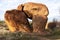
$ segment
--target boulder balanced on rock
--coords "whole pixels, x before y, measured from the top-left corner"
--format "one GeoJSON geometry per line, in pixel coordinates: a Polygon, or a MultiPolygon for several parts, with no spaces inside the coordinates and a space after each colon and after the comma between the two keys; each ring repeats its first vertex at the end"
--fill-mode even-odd
{"type": "Polygon", "coordinates": [[[22,4],[17,7],[17,10],[21,10],[26,14],[28,18],[32,19],[33,24],[32,22],[33,26],[33,32],[38,32],[42,34],[42,32],[45,33],[44,30],[45,32],[45,28],[47,21],[48,18],[47,17],[49,13],[48,8],[47,9],[46,5],[38,3],[27,2],[29,3],[22,4]]]}
{"type": "Polygon", "coordinates": [[[6,11],[5,16],[5,21],[9,27],[10,31],[14,31],[12,32],[16,31],[29,32],[34,31],[32,32],[37,32],[41,34],[46,33],[45,30],[45,28],[47,21],[48,18],[47,17],[49,13],[48,8],[47,9],[46,5],[40,3],[36,3],[28,2],[29,3],[25,3],[18,6],[16,10],[6,11]],[[32,27],[29,26],[29,23],[27,19],[28,18],[32,19],[32,27]],[[32,31],[32,29],[33,29],[33,30],[32,31]]]}
{"type": "Polygon", "coordinates": [[[46,5],[38,3],[27,2],[29,3],[22,4],[17,7],[17,10],[21,10],[25,12],[26,15],[30,18],[34,17],[32,16],[35,15],[41,15],[48,16],[49,12],[47,7],[46,6],[46,5]]]}

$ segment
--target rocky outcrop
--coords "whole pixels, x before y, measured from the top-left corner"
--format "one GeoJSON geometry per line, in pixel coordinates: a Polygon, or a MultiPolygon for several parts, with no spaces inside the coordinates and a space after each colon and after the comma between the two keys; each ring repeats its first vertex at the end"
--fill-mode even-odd
{"type": "Polygon", "coordinates": [[[9,28],[11,32],[19,31],[24,32],[31,32],[32,31],[30,25],[29,27],[29,23],[25,14],[24,13],[24,12],[17,10],[8,10],[10,11],[6,11],[5,16],[5,21],[9,28]]]}
{"type": "Polygon", "coordinates": [[[36,15],[34,16],[33,17],[33,21],[32,19],[33,24],[34,32],[38,32],[43,31],[45,30],[45,26],[47,21],[47,18],[42,16],[36,15]]]}
{"type": "Polygon", "coordinates": [[[45,35],[45,28],[47,21],[48,18],[47,17],[49,13],[48,8],[47,9],[46,5],[39,3],[35,3],[30,2],[22,4],[17,7],[17,10],[6,11],[5,16],[5,20],[7,24],[8,25],[10,30],[12,31],[16,31],[29,32],[34,31],[32,32],[37,32],[41,34],[43,34],[44,33],[45,35]],[[32,27],[29,26],[29,23],[27,19],[28,18],[32,19],[32,27]]]}
{"type": "Polygon", "coordinates": [[[49,13],[48,8],[47,9],[46,5],[38,3],[37,3],[27,2],[29,3],[22,4],[17,7],[18,11],[20,9],[21,11],[20,7],[21,7],[23,12],[27,15],[28,18],[32,19],[32,22],[33,26],[32,24],[33,28],[33,32],[37,32],[42,34],[46,32],[44,32],[45,30],[45,28],[47,21],[48,18],[47,17],[49,13]]]}

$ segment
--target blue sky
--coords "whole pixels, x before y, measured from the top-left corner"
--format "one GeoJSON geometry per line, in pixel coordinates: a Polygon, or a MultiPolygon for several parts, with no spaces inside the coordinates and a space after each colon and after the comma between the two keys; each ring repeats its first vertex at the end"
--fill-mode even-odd
{"type": "Polygon", "coordinates": [[[60,5],[60,0],[0,0],[0,20],[4,20],[4,15],[6,10],[15,9],[16,9],[18,5],[23,3],[30,2],[42,3],[46,5],[47,6],[49,10],[48,21],[50,21],[54,18],[59,19],[60,15],[59,13],[60,5]]]}

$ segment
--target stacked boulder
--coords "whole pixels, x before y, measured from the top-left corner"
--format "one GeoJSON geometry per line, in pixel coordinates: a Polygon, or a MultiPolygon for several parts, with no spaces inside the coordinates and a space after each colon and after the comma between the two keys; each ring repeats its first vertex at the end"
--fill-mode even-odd
{"type": "Polygon", "coordinates": [[[43,34],[47,33],[45,32],[45,28],[48,18],[47,17],[49,13],[48,8],[47,9],[46,5],[40,3],[36,3],[28,2],[29,3],[25,3],[18,6],[17,9],[9,10],[6,11],[5,16],[5,21],[9,28],[11,32],[19,31],[24,32],[33,32],[43,34]],[[30,25],[27,18],[32,19],[32,28],[30,25]]]}

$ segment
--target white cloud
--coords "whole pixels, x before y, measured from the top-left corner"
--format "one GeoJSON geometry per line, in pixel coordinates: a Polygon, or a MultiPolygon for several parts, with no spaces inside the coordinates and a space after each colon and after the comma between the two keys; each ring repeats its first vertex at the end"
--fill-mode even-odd
{"type": "MultiPolygon", "coordinates": [[[[3,16],[5,11],[11,9],[16,9],[16,7],[20,4],[27,2],[35,2],[42,3],[46,5],[47,5],[47,6],[49,10],[49,17],[48,15],[49,19],[51,16],[52,18],[56,16],[60,16],[59,15],[58,9],[60,8],[60,1],[58,0],[1,0],[0,3],[0,11],[1,15],[0,16],[2,16],[3,16]]],[[[2,17],[2,18],[3,18],[4,17],[2,17]]],[[[1,19],[1,18],[0,17],[0,19],[1,19]]]]}

